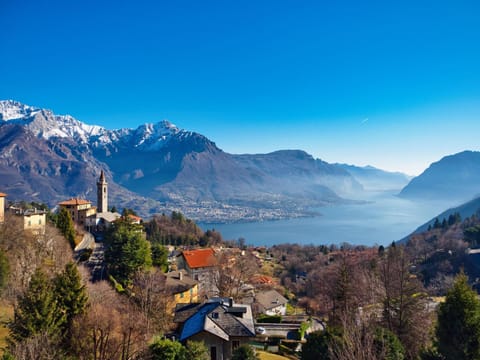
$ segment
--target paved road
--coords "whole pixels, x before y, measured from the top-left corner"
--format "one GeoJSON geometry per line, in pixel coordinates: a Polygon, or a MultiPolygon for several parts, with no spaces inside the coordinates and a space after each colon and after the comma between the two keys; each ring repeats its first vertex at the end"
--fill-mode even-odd
{"type": "Polygon", "coordinates": [[[75,252],[79,252],[84,251],[84,250],[93,248],[95,245],[95,239],[91,233],[85,233],[81,242],[76,246],[74,250],[75,252]]]}
{"type": "Polygon", "coordinates": [[[94,242],[94,248],[92,253],[89,259],[86,263],[87,267],[89,267],[92,275],[92,282],[103,280],[105,279],[105,273],[106,275],[104,260],[104,247],[103,243],[94,242]]]}

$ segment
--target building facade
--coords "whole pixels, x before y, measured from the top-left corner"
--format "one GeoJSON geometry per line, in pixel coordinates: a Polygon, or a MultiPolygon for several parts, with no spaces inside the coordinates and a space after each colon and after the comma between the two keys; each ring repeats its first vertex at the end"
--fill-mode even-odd
{"type": "Polygon", "coordinates": [[[5,200],[6,194],[0,192],[0,223],[2,223],[4,222],[5,204],[5,200]]]}

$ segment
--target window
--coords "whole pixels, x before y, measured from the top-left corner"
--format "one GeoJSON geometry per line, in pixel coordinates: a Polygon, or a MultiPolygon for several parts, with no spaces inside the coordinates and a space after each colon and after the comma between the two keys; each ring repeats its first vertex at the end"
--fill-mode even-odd
{"type": "Polygon", "coordinates": [[[232,343],[232,351],[233,351],[240,346],[240,341],[238,340],[233,340],[232,343]]]}
{"type": "Polygon", "coordinates": [[[219,313],[217,312],[213,312],[212,315],[213,320],[214,319],[218,319],[219,315],[219,313]]]}
{"type": "Polygon", "coordinates": [[[180,294],[180,298],[184,298],[184,292],[183,292],[181,293],[180,294]]]}
{"type": "Polygon", "coordinates": [[[42,220],[40,219],[39,218],[38,224],[41,225],[42,224],[42,220]]]}

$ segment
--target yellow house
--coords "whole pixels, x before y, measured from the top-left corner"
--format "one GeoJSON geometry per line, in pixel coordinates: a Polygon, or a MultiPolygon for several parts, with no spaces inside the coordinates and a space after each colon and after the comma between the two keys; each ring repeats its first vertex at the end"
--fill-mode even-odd
{"type": "Polygon", "coordinates": [[[73,198],[59,203],[60,208],[65,208],[71,215],[73,221],[78,224],[82,226],[86,226],[86,221],[88,217],[97,213],[96,207],[93,207],[91,202],[87,200],[77,198],[73,198]]]}
{"type": "Polygon", "coordinates": [[[46,213],[47,212],[35,209],[24,210],[23,214],[24,226],[24,230],[29,230],[33,233],[38,234],[45,234],[46,218],[46,213]]]}
{"type": "Polygon", "coordinates": [[[4,221],[5,202],[5,200],[6,194],[0,192],[0,223],[3,223],[4,221]]]}
{"type": "Polygon", "coordinates": [[[165,274],[166,276],[166,284],[168,293],[171,295],[170,301],[168,303],[167,308],[169,312],[173,313],[175,308],[176,304],[183,303],[191,303],[198,302],[198,281],[193,280],[192,278],[188,276],[186,270],[181,270],[177,271],[173,271],[165,274]]]}

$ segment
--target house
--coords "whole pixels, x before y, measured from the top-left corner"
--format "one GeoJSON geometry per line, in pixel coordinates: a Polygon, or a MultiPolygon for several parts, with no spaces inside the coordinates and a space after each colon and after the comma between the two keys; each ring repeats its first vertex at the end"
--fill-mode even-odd
{"type": "Polygon", "coordinates": [[[72,198],[70,199],[59,203],[60,208],[65,208],[70,214],[74,222],[82,226],[86,226],[87,222],[87,218],[97,213],[97,208],[92,206],[92,203],[88,200],[76,198],[72,198]]]}
{"type": "Polygon", "coordinates": [[[177,257],[177,269],[184,269],[190,277],[199,282],[200,286],[199,290],[208,296],[214,295],[218,293],[218,289],[215,285],[215,274],[217,270],[218,261],[215,252],[212,248],[207,248],[203,249],[199,249],[182,251],[177,257]]]}
{"type": "Polygon", "coordinates": [[[263,291],[256,293],[254,303],[255,308],[258,313],[262,313],[268,315],[282,315],[282,316],[286,314],[286,308],[288,300],[274,289],[271,290],[263,291]]]}
{"type": "Polygon", "coordinates": [[[47,219],[47,212],[43,210],[32,208],[25,209],[22,207],[12,205],[8,209],[9,213],[18,216],[22,217],[23,221],[23,229],[28,230],[37,235],[41,234],[45,234],[45,231],[47,219]]]}
{"type": "Polygon", "coordinates": [[[233,351],[238,347],[248,342],[255,334],[254,322],[250,305],[238,304],[234,304],[232,299],[213,298],[202,304],[179,304],[176,309],[174,321],[181,326],[179,340],[183,342],[188,340],[204,342],[208,349],[212,360],[226,360],[231,359],[233,351]]]}
{"type": "Polygon", "coordinates": [[[0,192],[0,223],[3,223],[4,221],[5,202],[5,200],[6,194],[0,192]]]}
{"type": "Polygon", "coordinates": [[[174,308],[177,304],[194,303],[198,302],[198,282],[189,277],[185,270],[180,270],[176,271],[173,271],[165,274],[166,278],[166,285],[168,293],[171,294],[171,299],[167,306],[169,313],[173,313],[174,308]]]}
{"type": "Polygon", "coordinates": [[[105,212],[101,213],[96,213],[88,217],[85,224],[86,228],[90,231],[95,233],[98,232],[102,232],[109,228],[113,223],[122,217],[121,213],[115,212],[105,212]]]}

